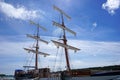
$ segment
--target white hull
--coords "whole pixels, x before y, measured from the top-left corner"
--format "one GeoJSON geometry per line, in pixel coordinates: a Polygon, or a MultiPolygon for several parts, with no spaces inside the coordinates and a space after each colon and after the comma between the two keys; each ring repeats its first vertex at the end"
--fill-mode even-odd
{"type": "MultiPolygon", "coordinates": [[[[117,76],[96,76],[92,77],[94,76],[90,77],[92,76],[84,77],[77,77],[67,78],[64,80],[120,80],[120,75],[115,75],[117,76]]],[[[42,78],[38,80],[61,80],[60,77],[56,77],[58,78],[42,78]]]]}

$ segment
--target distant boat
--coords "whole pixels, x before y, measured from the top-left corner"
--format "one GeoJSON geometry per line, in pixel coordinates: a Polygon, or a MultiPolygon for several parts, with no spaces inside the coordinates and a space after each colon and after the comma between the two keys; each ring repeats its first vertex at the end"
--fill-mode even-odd
{"type": "Polygon", "coordinates": [[[46,30],[45,28],[40,26],[34,22],[32,20],[31,23],[37,26],[37,34],[35,36],[27,34],[27,36],[36,40],[36,46],[33,47],[36,49],[23,48],[27,51],[30,52],[35,53],[36,56],[35,61],[35,66],[23,66],[29,68],[34,68],[26,71],[22,70],[16,70],[15,73],[15,79],[18,80],[120,80],[120,71],[101,71],[97,70],[99,71],[92,73],[90,72],[92,71],[84,69],[82,70],[75,70],[71,69],[70,63],[68,55],[68,50],[70,49],[76,52],[80,50],[80,49],[67,44],[67,42],[66,31],[74,35],[76,35],[76,33],[70,29],[65,26],[64,19],[64,15],[67,19],[71,19],[68,15],[59,8],[55,6],[53,7],[56,11],[60,12],[61,16],[61,20],[62,22],[60,23],[53,21],[53,25],[62,29],[63,30],[63,34],[62,38],[57,41],[55,40],[51,40],[55,45],[56,46],[58,47],[56,48],[63,47],[64,49],[65,56],[66,62],[66,70],[62,71],[50,72],[50,69],[48,68],[38,68],[38,54],[45,55],[43,56],[48,56],[49,54],[37,51],[39,50],[39,47],[38,42],[41,41],[47,44],[48,44],[48,42],[43,40],[39,37],[39,28],[43,28],[41,29],[46,30]]]}

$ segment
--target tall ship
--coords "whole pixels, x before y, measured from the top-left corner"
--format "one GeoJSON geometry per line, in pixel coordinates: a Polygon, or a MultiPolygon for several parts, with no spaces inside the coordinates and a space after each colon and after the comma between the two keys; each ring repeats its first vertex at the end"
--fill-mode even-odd
{"type": "Polygon", "coordinates": [[[49,54],[41,52],[39,52],[39,47],[38,42],[41,41],[47,44],[48,44],[48,42],[43,40],[39,37],[39,28],[43,28],[41,29],[46,30],[45,28],[40,26],[32,21],[30,22],[33,24],[37,26],[37,32],[35,36],[34,36],[27,34],[27,36],[36,40],[36,47],[35,45],[34,49],[24,48],[26,51],[30,52],[35,53],[35,66],[25,66],[23,67],[34,68],[26,71],[20,70],[16,70],[15,73],[15,79],[18,80],[120,80],[120,70],[103,70],[95,69],[97,70],[87,69],[72,69],[70,65],[69,56],[68,49],[72,50],[76,52],[80,50],[79,48],[74,47],[70,45],[68,45],[67,40],[66,32],[68,32],[74,35],[76,35],[76,32],[73,31],[67,27],[66,26],[64,21],[64,17],[68,18],[66,19],[71,19],[71,17],[69,17],[66,13],[56,6],[53,6],[54,10],[58,11],[60,13],[61,17],[61,23],[55,22],[57,21],[52,21],[53,25],[54,26],[55,26],[62,29],[63,34],[61,38],[58,40],[51,40],[57,48],[62,47],[64,50],[65,60],[66,66],[66,70],[59,71],[53,72],[51,72],[49,68],[40,68],[39,70],[38,65],[38,54],[46,56],[50,55],[49,54]]]}

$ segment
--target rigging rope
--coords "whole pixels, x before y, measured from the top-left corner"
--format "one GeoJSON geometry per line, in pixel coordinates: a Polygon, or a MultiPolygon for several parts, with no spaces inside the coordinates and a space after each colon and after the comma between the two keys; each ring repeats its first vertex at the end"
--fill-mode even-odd
{"type": "Polygon", "coordinates": [[[61,49],[60,61],[60,69],[62,70],[63,58],[64,60],[63,55],[63,48],[61,48],[62,50],[61,49]]]}
{"type": "Polygon", "coordinates": [[[34,55],[33,53],[30,61],[29,63],[29,67],[30,66],[32,62],[34,55]]]}
{"type": "Polygon", "coordinates": [[[55,71],[57,58],[58,53],[59,49],[58,47],[57,49],[56,56],[54,66],[53,67],[53,71],[55,71]]]}
{"type": "MultiPolygon", "coordinates": [[[[27,65],[29,61],[29,58],[27,58],[28,54],[25,59],[27,59],[24,61],[26,61],[24,65],[27,65]]],[[[26,68],[23,69],[26,70],[26,68]]]]}
{"type": "MultiPolygon", "coordinates": [[[[39,62],[39,64],[43,63],[41,62],[41,58],[38,58],[39,62]]],[[[39,66],[42,67],[42,65],[39,66]]]]}
{"type": "Polygon", "coordinates": [[[73,66],[72,62],[73,63],[70,55],[68,55],[70,63],[71,63],[70,66],[72,66],[69,68],[73,68],[75,66],[73,66]]]}
{"type": "MultiPolygon", "coordinates": [[[[30,66],[33,59],[33,55],[35,55],[33,54],[29,56],[28,55],[28,59],[26,59],[25,66],[27,66],[27,65],[30,66]]],[[[30,69],[25,67],[24,70],[27,70],[30,69]]]]}

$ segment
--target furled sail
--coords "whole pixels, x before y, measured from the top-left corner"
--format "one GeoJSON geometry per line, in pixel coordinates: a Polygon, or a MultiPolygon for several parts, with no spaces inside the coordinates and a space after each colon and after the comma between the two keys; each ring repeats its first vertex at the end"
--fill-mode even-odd
{"type": "MultiPolygon", "coordinates": [[[[32,49],[26,48],[23,49],[26,50],[26,51],[36,53],[36,51],[32,49]]],[[[46,53],[41,52],[37,52],[39,53],[37,54],[44,55],[44,57],[51,55],[46,53]]]]}
{"type": "Polygon", "coordinates": [[[58,48],[59,46],[64,47],[68,49],[74,50],[75,52],[79,50],[81,50],[77,48],[72,46],[63,44],[63,43],[52,40],[53,44],[54,43],[58,48]]]}
{"type": "Polygon", "coordinates": [[[63,14],[69,19],[71,19],[71,17],[70,17],[64,12],[59,8],[58,7],[54,5],[53,8],[58,11],[62,14],[63,14]]]}
{"type": "Polygon", "coordinates": [[[68,28],[63,26],[62,24],[61,26],[61,24],[54,21],[53,20],[53,25],[66,30],[71,33],[75,35],[76,35],[76,33],[68,28]]]}
{"type": "Polygon", "coordinates": [[[27,33],[27,37],[28,37],[38,40],[47,44],[48,44],[48,42],[44,40],[39,37],[28,34],[27,33]]]}
{"type": "Polygon", "coordinates": [[[45,31],[46,31],[46,27],[45,29],[43,26],[41,26],[38,24],[30,20],[30,23],[44,30],[45,31]]]}

